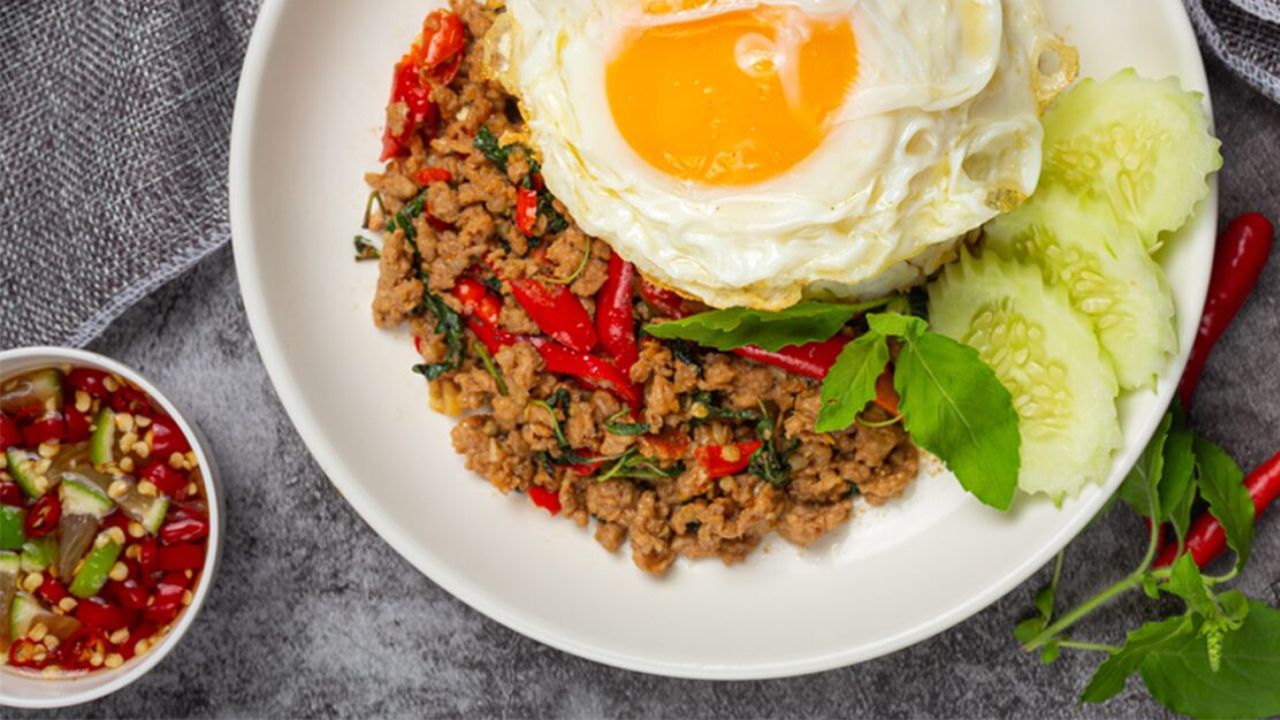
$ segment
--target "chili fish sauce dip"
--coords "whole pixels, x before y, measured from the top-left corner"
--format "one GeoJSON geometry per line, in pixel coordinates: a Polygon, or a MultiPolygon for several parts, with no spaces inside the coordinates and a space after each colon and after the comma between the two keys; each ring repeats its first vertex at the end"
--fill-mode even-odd
{"type": "Polygon", "coordinates": [[[190,603],[205,561],[210,528],[205,482],[190,444],[173,419],[142,390],[115,374],[84,367],[47,367],[0,379],[0,662],[11,668],[53,676],[118,667],[152,647],[190,603]]]}

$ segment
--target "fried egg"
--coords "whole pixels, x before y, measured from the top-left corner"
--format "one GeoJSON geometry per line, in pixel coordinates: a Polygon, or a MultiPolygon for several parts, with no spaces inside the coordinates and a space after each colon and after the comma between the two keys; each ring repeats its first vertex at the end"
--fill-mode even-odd
{"type": "Polygon", "coordinates": [[[917,282],[938,267],[962,236],[1031,195],[1040,176],[1042,133],[1039,114],[1049,95],[1069,82],[1074,65],[1048,29],[1039,0],[798,0],[762,3],[739,0],[507,0],[508,13],[490,38],[495,75],[519,98],[548,184],[585,231],[605,241],[649,277],[711,305],[781,309],[809,296],[870,297],[917,282]],[[1058,66],[1052,76],[1041,72],[1041,60],[1053,52],[1058,66]]]}

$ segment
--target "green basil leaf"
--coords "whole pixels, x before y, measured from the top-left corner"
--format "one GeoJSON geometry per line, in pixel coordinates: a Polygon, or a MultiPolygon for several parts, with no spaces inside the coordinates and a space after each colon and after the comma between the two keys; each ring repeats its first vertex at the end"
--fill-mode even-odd
{"type": "Polygon", "coordinates": [[[1255,511],[1251,497],[1243,482],[1243,473],[1234,460],[1215,444],[1198,437],[1193,446],[1199,472],[1199,486],[1201,494],[1209,504],[1210,512],[1221,524],[1225,532],[1229,546],[1235,551],[1237,567],[1243,567],[1248,559],[1254,535],[1254,519],[1255,511]]]}
{"type": "Polygon", "coordinates": [[[1136,630],[1128,633],[1125,644],[1117,651],[1112,653],[1098,666],[1082,694],[1081,701],[1087,703],[1102,703],[1123,691],[1127,679],[1155,649],[1184,637],[1195,639],[1192,622],[1190,616],[1180,616],[1167,619],[1161,622],[1146,623],[1136,630]]]}
{"type": "Polygon", "coordinates": [[[887,303],[887,298],[855,304],[845,304],[814,301],[804,301],[779,312],[767,312],[743,308],[732,308],[701,313],[678,320],[645,325],[645,332],[656,338],[690,340],[699,344],[721,350],[730,350],[748,345],[755,345],[773,353],[785,347],[827,340],[836,335],[843,326],[856,316],[887,303]]]}
{"type": "Polygon", "coordinates": [[[1173,419],[1172,415],[1166,414],[1140,457],[1119,488],[1118,494],[1122,501],[1129,505],[1141,516],[1158,521],[1161,517],[1159,487],[1163,474],[1164,460],[1164,449],[1173,419]]]}
{"type": "Polygon", "coordinates": [[[903,331],[903,344],[895,366],[894,378],[905,426],[917,445],[939,457],[965,488],[983,502],[1000,510],[1009,509],[1016,491],[1020,464],[1020,438],[1017,415],[1009,392],[973,348],[936,333],[923,332],[924,320],[904,316],[872,315],[868,319],[873,331],[882,333],[895,327],[903,331]]]}
{"type": "Polygon", "coordinates": [[[1217,613],[1216,605],[1191,554],[1185,552],[1172,566],[1169,579],[1163,588],[1168,592],[1182,598],[1186,603],[1189,611],[1194,612],[1204,617],[1211,617],[1217,613]]]}
{"type": "Polygon", "coordinates": [[[876,382],[887,366],[889,359],[889,349],[887,340],[884,336],[872,331],[847,344],[827,374],[822,387],[822,406],[816,424],[816,432],[831,432],[843,430],[851,425],[857,416],[876,395],[876,382]]]}
{"type": "Polygon", "coordinates": [[[921,318],[893,313],[878,313],[873,315],[869,315],[867,319],[870,329],[882,335],[906,338],[913,338],[922,336],[928,329],[928,324],[921,318]]]}
{"type": "Polygon", "coordinates": [[[1193,483],[1195,460],[1193,449],[1194,434],[1186,428],[1175,427],[1170,431],[1163,450],[1163,472],[1158,488],[1161,513],[1163,520],[1172,522],[1181,538],[1184,534],[1190,520],[1191,503],[1185,502],[1189,488],[1193,483]],[[1185,508],[1186,514],[1185,519],[1181,514],[1185,508]]]}
{"type": "MultiPolygon", "coordinates": [[[[1217,672],[1212,669],[1204,640],[1193,633],[1179,636],[1149,652],[1139,667],[1140,676],[1154,699],[1172,711],[1198,718],[1218,718],[1267,717],[1280,714],[1280,611],[1252,599],[1239,629],[1222,636],[1217,672]]],[[[1227,601],[1228,593],[1223,593],[1223,604],[1234,607],[1239,605],[1238,597],[1227,601]]]]}

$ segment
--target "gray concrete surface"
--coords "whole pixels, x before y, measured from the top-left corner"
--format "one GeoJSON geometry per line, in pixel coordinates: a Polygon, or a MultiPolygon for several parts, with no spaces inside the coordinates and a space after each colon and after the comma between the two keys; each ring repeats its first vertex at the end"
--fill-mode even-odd
{"type": "MultiPolygon", "coordinates": [[[[393,553],[343,501],[308,454],[279,404],[255,350],[238,292],[229,249],[125,314],[93,348],[119,358],[147,374],[189,408],[205,430],[224,469],[228,507],[228,535],[224,563],[205,610],[184,642],[150,676],[110,698],[59,714],[101,717],[160,716],[244,716],[761,717],[765,716],[974,717],[1162,717],[1137,683],[1108,705],[1077,710],[1075,701],[1097,657],[1070,655],[1049,668],[1019,653],[1009,630],[1025,612],[1048,570],[979,615],[940,636],[878,661],[810,676],[769,682],[714,683],[672,680],[616,670],[563,654],[509,631],[452,598],[393,553]]],[[[1267,271],[1262,289],[1229,334],[1204,379],[1194,421],[1201,432],[1225,445],[1247,467],[1280,449],[1280,260],[1267,271]]],[[[1223,216],[1256,209],[1280,217],[1280,112],[1214,66],[1220,132],[1226,141],[1223,216]]],[[[1127,511],[1118,510],[1102,517],[1070,547],[1065,584],[1069,601],[1116,579],[1136,560],[1142,527],[1127,511]]],[[[1263,522],[1253,560],[1239,588],[1280,604],[1280,512],[1271,512],[1263,522]]],[[[1089,637],[1111,642],[1159,609],[1141,598],[1129,598],[1102,611],[1080,630],[1089,637]]],[[[334,252],[345,252],[346,237],[334,234],[334,252]]]]}

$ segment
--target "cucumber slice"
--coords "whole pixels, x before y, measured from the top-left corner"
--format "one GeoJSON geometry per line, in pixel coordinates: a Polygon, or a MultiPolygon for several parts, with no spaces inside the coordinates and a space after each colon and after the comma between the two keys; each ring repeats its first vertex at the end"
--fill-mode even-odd
{"type": "Polygon", "coordinates": [[[7,575],[16,575],[19,571],[21,567],[20,559],[17,553],[9,552],[0,552],[0,576],[7,575]]]}
{"type": "Polygon", "coordinates": [[[38,617],[48,613],[34,598],[24,592],[19,592],[14,595],[9,613],[9,624],[10,638],[17,639],[25,636],[38,617]]]}
{"type": "Polygon", "coordinates": [[[23,546],[20,560],[23,572],[43,572],[56,562],[58,545],[56,538],[52,535],[41,538],[27,540],[23,546]]]}
{"type": "Polygon", "coordinates": [[[1006,258],[1039,265],[1047,282],[1064,286],[1074,308],[1091,320],[1101,346],[1113,365],[1122,389],[1153,387],[1160,372],[1178,348],[1172,296],[1162,269],[1147,253],[1135,229],[1118,221],[1108,204],[1075,196],[1061,188],[1049,187],[1039,190],[1028,203],[986,225],[987,246],[1006,258]]]}
{"type": "Polygon", "coordinates": [[[61,495],[62,511],[64,515],[88,515],[101,520],[114,506],[112,500],[100,489],[90,481],[75,473],[69,472],[63,474],[61,485],[61,495]]]}
{"type": "Polygon", "coordinates": [[[26,513],[24,508],[7,505],[0,505],[0,550],[20,550],[25,541],[24,524],[26,513]]]}
{"type": "Polygon", "coordinates": [[[57,369],[46,368],[25,374],[6,383],[6,388],[0,395],[0,411],[11,413],[19,412],[37,406],[46,408],[52,400],[54,410],[61,410],[63,397],[62,391],[63,377],[57,369]]]}
{"type": "Polygon", "coordinates": [[[95,428],[90,438],[90,459],[92,463],[99,466],[114,462],[115,429],[114,412],[109,408],[102,408],[95,421],[95,428]]]}
{"type": "Polygon", "coordinates": [[[1062,96],[1044,118],[1045,146],[1042,184],[1057,184],[1078,195],[1088,195],[1110,202],[1120,218],[1136,226],[1152,253],[1160,246],[1160,233],[1180,228],[1209,190],[1207,176],[1221,168],[1220,142],[1213,137],[1201,94],[1183,90],[1175,77],[1158,81],[1141,78],[1130,68],[1102,82],[1087,78],[1062,96]]]}
{"type": "Polygon", "coordinates": [[[6,453],[6,467],[18,485],[30,498],[37,499],[43,496],[48,490],[50,485],[47,478],[35,472],[34,465],[40,458],[34,453],[14,448],[9,448],[6,453]]]}
{"type": "Polygon", "coordinates": [[[1103,357],[1089,320],[1073,309],[1064,289],[1046,285],[1038,269],[999,258],[994,252],[978,259],[966,254],[929,287],[931,325],[935,330],[973,346],[1012,394],[1022,437],[1020,489],[1048,494],[1057,502],[1091,482],[1101,482],[1109,471],[1111,454],[1122,442],[1115,401],[1119,389],[1112,369],[1103,357]]]}
{"type": "Polygon", "coordinates": [[[126,484],[127,489],[116,498],[116,502],[123,511],[132,519],[140,523],[148,533],[153,534],[157,533],[166,516],[170,501],[168,497],[163,495],[147,496],[137,491],[136,484],[129,477],[123,477],[119,479],[126,484]]]}
{"type": "Polygon", "coordinates": [[[111,539],[110,533],[103,531],[95,540],[93,548],[85,558],[79,570],[68,587],[68,592],[77,597],[83,599],[96,595],[107,582],[109,573],[121,553],[123,545],[111,539]]]}

